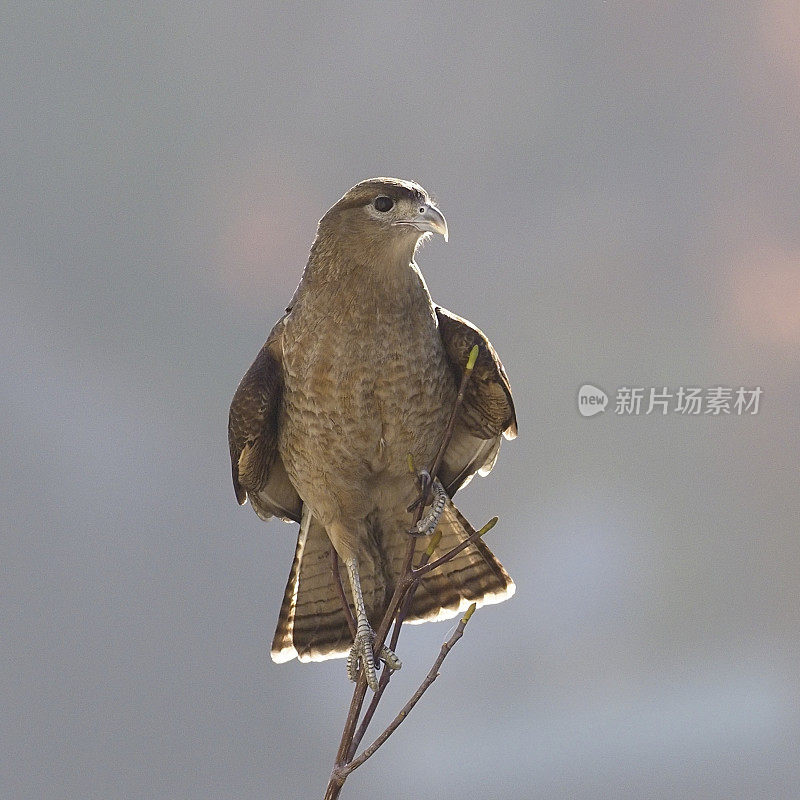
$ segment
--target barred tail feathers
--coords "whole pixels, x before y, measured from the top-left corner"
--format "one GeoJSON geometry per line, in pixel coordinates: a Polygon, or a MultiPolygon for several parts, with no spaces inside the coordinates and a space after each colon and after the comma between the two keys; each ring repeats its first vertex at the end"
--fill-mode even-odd
{"type": "MultiPolygon", "coordinates": [[[[330,560],[330,542],[323,528],[304,507],[303,515],[291,571],[288,580],[271,649],[272,660],[279,664],[297,657],[300,661],[321,660],[346,655],[353,641],[334,580],[330,560]]],[[[341,575],[346,586],[347,579],[342,569],[341,575]]]]}
{"type": "MultiPolygon", "coordinates": [[[[273,661],[281,663],[296,657],[301,661],[317,661],[346,656],[349,652],[353,639],[331,568],[331,543],[323,526],[304,507],[304,511],[292,566],[285,592],[271,651],[273,661]]],[[[386,583],[378,553],[364,547],[359,555],[359,576],[367,613],[375,626],[386,608],[386,583]]],[[[339,559],[339,576],[351,609],[354,614],[349,582],[344,565],[339,559]]]]}
{"type": "MultiPolygon", "coordinates": [[[[296,657],[302,661],[316,661],[346,656],[353,641],[330,565],[331,545],[323,526],[304,511],[294,558],[280,613],[271,653],[273,661],[281,663],[296,657]]],[[[418,586],[406,622],[414,624],[451,618],[464,610],[474,601],[479,606],[501,602],[513,595],[516,585],[483,540],[478,539],[450,561],[425,576],[418,586]]],[[[368,614],[373,626],[377,626],[386,608],[396,577],[401,573],[409,537],[402,526],[395,531],[382,534],[379,547],[374,541],[365,542],[359,554],[359,576],[368,614]]],[[[448,499],[438,529],[443,533],[433,559],[454,548],[473,533],[475,529],[448,499]]],[[[340,577],[352,611],[352,600],[346,571],[340,561],[340,577]]],[[[418,539],[415,560],[417,564],[430,539],[418,539]]]]}

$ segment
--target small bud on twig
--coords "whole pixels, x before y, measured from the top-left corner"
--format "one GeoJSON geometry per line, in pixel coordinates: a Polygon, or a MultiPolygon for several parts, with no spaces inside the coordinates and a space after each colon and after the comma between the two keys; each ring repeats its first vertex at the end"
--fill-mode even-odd
{"type": "Polygon", "coordinates": [[[476,609],[476,603],[472,602],[462,618],[462,622],[465,624],[467,623],[473,614],[476,609]]]}
{"type": "Polygon", "coordinates": [[[433,554],[433,553],[440,542],[442,537],[442,532],[440,528],[433,536],[425,552],[426,555],[429,559],[433,554]]]}
{"type": "Polygon", "coordinates": [[[466,368],[467,371],[472,371],[477,360],[479,353],[479,348],[477,344],[472,347],[467,363],[466,368]]]}

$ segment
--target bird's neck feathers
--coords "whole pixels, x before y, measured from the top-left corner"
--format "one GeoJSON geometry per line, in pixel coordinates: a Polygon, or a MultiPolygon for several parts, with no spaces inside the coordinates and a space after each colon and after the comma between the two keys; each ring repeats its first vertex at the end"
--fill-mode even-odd
{"type": "Polygon", "coordinates": [[[360,295],[375,302],[384,297],[400,300],[407,293],[417,294],[420,290],[427,295],[427,288],[413,257],[422,237],[408,236],[365,235],[363,228],[349,227],[340,223],[335,230],[329,230],[322,222],[313,245],[301,284],[306,291],[323,294],[341,291],[350,286],[360,295]]]}

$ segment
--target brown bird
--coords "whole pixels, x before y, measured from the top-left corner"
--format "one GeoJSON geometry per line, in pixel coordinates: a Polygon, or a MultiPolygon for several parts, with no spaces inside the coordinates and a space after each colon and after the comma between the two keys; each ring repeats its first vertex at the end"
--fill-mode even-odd
{"type": "MultiPolygon", "coordinates": [[[[479,356],[439,472],[439,496],[448,495],[440,519],[428,512],[428,534],[441,530],[441,553],[463,541],[474,530],[448,499],[476,473],[487,474],[495,464],[502,437],[515,438],[517,426],[509,383],[498,355],[478,327],[434,304],[414,258],[421,241],[438,232],[447,240],[447,221],[421,185],[408,181],[378,177],[353,186],[322,218],[301,280],[288,307],[240,383],[230,407],[229,442],[235,493],[239,504],[249,501],[262,520],[273,516],[300,523],[298,541],[272,647],[272,660],[320,660],[348,655],[348,673],[353,680],[360,663],[373,690],[377,687],[372,628],[384,614],[404,560],[411,518],[406,509],[419,492],[416,477],[408,470],[408,453],[416,465],[429,465],[440,446],[470,349],[478,343],[479,356]],[[353,642],[330,565],[331,544],[338,554],[343,584],[349,583],[357,631],[353,642]]],[[[478,605],[503,601],[514,593],[514,582],[480,539],[421,581],[406,621],[421,622],[453,617],[474,600],[478,605]]],[[[393,670],[401,663],[386,647],[379,656],[393,670]]],[[[426,549],[430,536],[419,538],[418,551],[426,549]]]]}

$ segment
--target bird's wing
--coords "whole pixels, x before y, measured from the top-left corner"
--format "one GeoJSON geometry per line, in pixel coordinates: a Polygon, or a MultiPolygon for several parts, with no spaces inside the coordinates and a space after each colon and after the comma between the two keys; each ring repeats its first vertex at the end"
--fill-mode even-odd
{"type": "Polygon", "coordinates": [[[482,332],[468,321],[441,307],[436,307],[439,330],[450,363],[459,383],[473,346],[478,345],[479,354],[466,390],[453,435],[442,463],[440,479],[450,495],[470,480],[476,471],[485,476],[492,469],[498,454],[502,436],[511,440],[517,436],[516,416],[509,382],[501,361],[491,344],[482,332]]]}
{"type": "Polygon", "coordinates": [[[283,390],[282,346],[283,322],[282,318],[275,326],[253,363],[241,380],[230,406],[228,432],[234,490],[239,504],[244,504],[248,498],[257,514],[266,519],[273,515],[289,520],[300,521],[302,503],[288,477],[277,448],[279,416],[283,390]]]}

